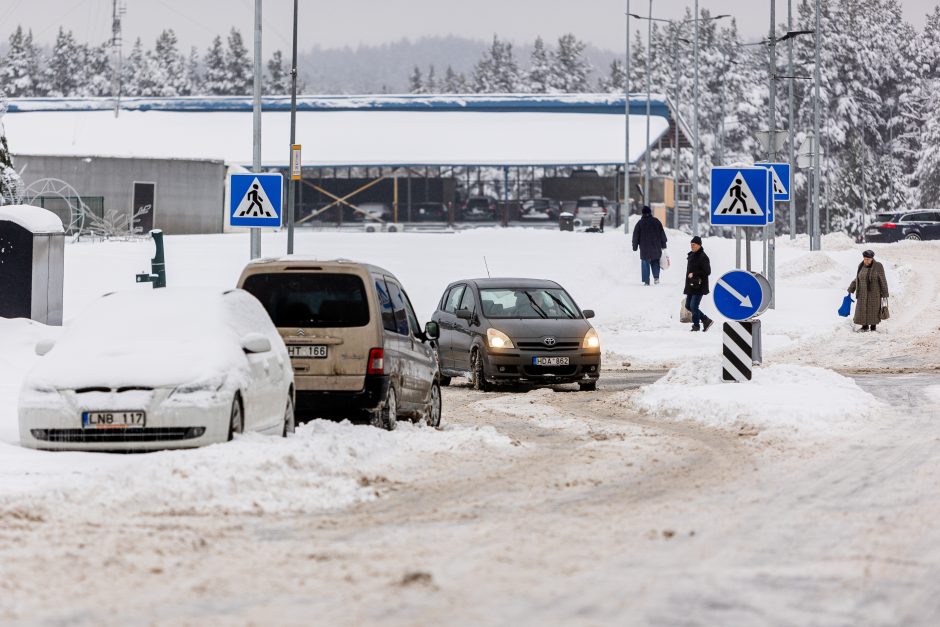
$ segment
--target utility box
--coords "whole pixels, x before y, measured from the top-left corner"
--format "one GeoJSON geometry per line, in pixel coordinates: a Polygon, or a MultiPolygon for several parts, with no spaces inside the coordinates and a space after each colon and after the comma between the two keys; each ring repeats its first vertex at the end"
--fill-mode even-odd
{"type": "Polygon", "coordinates": [[[11,318],[26,318],[50,325],[61,325],[63,316],[64,255],[64,230],[61,220],[53,213],[43,208],[25,205],[0,205],[0,317],[11,318]]]}

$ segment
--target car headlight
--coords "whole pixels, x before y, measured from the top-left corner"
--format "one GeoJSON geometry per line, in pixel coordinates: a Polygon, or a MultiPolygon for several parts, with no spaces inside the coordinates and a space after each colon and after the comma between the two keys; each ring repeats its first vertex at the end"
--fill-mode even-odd
{"type": "Polygon", "coordinates": [[[600,345],[599,337],[595,329],[591,328],[585,335],[582,342],[582,349],[599,349],[600,345]]]}
{"type": "Polygon", "coordinates": [[[218,392],[223,386],[225,382],[225,377],[221,375],[208,377],[189,383],[177,386],[170,394],[170,397],[193,394],[218,392]]]}
{"type": "Polygon", "coordinates": [[[491,328],[487,329],[487,339],[489,348],[502,349],[511,349],[515,347],[511,339],[504,333],[498,330],[491,328]]]}

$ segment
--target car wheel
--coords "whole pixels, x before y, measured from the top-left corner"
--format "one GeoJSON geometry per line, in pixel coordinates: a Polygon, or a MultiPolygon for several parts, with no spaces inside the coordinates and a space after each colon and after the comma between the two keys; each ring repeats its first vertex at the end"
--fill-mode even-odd
{"type": "Polygon", "coordinates": [[[587,382],[579,382],[579,390],[583,392],[591,392],[596,391],[597,387],[597,381],[589,381],[587,382]]]}
{"type": "Polygon", "coordinates": [[[242,405],[240,397],[236,395],[233,401],[230,414],[230,421],[228,435],[228,440],[231,441],[236,433],[241,434],[244,430],[244,418],[242,405]]]}
{"type": "Polygon", "coordinates": [[[485,378],[485,367],[482,355],[479,349],[475,349],[471,354],[471,384],[473,389],[484,392],[489,390],[489,386],[485,378]]]}
{"type": "Polygon", "coordinates": [[[452,378],[449,376],[444,376],[442,375],[439,380],[441,388],[442,387],[447,387],[451,384],[452,378]]]}
{"type": "Polygon", "coordinates": [[[397,429],[397,416],[398,412],[397,397],[394,387],[390,384],[386,399],[382,407],[373,413],[371,421],[372,426],[390,431],[397,429]]]}
{"type": "Polygon", "coordinates": [[[429,403],[426,409],[424,418],[425,422],[429,427],[438,428],[441,422],[441,413],[442,405],[440,385],[435,381],[431,387],[429,403]]]}
{"type": "Polygon", "coordinates": [[[918,241],[921,241],[921,236],[917,233],[910,233],[905,236],[906,241],[907,240],[918,241]]]}
{"type": "Polygon", "coordinates": [[[292,395],[289,395],[287,401],[285,412],[282,436],[286,438],[288,435],[294,433],[296,425],[295,418],[294,404],[292,395]]]}

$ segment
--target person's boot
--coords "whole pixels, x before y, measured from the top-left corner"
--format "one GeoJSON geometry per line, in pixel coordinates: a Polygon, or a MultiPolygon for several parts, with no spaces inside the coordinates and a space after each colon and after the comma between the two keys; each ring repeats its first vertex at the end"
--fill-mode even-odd
{"type": "Polygon", "coordinates": [[[864,325],[858,330],[861,332],[866,332],[869,330],[869,326],[868,325],[864,325]]]}
{"type": "Polygon", "coordinates": [[[654,280],[654,284],[657,284],[657,286],[660,282],[661,281],[657,278],[655,279],[654,280]]]}
{"type": "Polygon", "coordinates": [[[709,329],[714,323],[715,322],[711,319],[706,319],[703,324],[703,332],[707,332],[709,329]]]}
{"type": "Polygon", "coordinates": [[[691,330],[692,332],[696,332],[701,330],[699,324],[693,324],[691,330]]]}
{"type": "Polygon", "coordinates": [[[873,332],[876,331],[876,326],[878,325],[871,325],[869,330],[873,332]]]}

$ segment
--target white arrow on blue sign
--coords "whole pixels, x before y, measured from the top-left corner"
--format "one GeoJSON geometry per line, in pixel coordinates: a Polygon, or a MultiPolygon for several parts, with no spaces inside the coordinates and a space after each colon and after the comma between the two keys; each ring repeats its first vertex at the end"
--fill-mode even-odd
{"type": "Polygon", "coordinates": [[[715,225],[738,226],[763,226],[773,221],[773,204],[772,200],[770,170],[766,168],[753,166],[731,167],[712,167],[711,174],[711,223],[715,225]]]}
{"type": "Polygon", "coordinates": [[[771,287],[766,278],[759,274],[748,272],[744,270],[733,270],[722,275],[718,280],[715,286],[713,298],[716,309],[726,318],[737,321],[748,320],[757,316],[765,311],[771,300],[771,287]]]}
{"type": "Polygon", "coordinates": [[[755,163],[756,166],[764,167],[770,169],[772,176],[773,198],[776,201],[790,201],[790,163],[755,163]]]}
{"type": "Polygon", "coordinates": [[[229,214],[231,227],[263,227],[276,228],[281,226],[282,192],[283,179],[280,173],[239,173],[230,175],[230,201],[229,214]]]}

